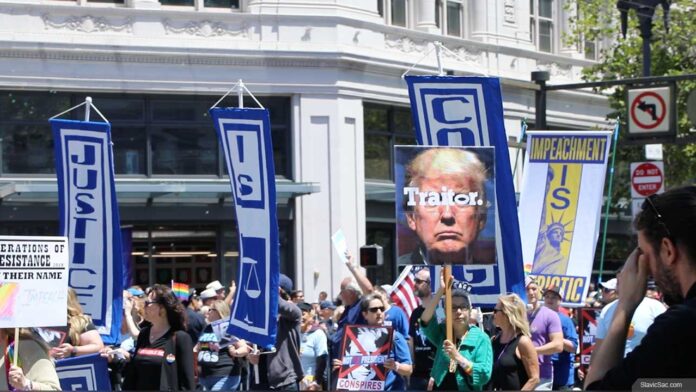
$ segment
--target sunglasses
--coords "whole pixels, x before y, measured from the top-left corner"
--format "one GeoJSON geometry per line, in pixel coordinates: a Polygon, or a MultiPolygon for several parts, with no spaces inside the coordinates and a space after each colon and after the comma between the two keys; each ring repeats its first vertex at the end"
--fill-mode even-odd
{"type": "Polygon", "coordinates": [[[494,314],[498,312],[502,312],[503,310],[499,308],[494,308],[493,311],[494,314]]]}
{"type": "Polygon", "coordinates": [[[657,196],[654,194],[645,199],[645,201],[643,204],[642,208],[644,211],[647,205],[651,210],[657,219],[658,224],[663,228],[665,232],[667,237],[672,237],[671,233],[662,215],[657,208],[653,200],[657,196]]]}
{"type": "Polygon", "coordinates": [[[368,311],[372,313],[376,313],[377,311],[384,312],[385,309],[384,306],[380,306],[378,307],[374,307],[368,308],[368,311]]]}
{"type": "Polygon", "coordinates": [[[430,280],[425,280],[417,278],[414,278],[414,282],[417,284],[428,283],[430,283],[430,280]]]}
{"type": "Polygon", "coordinates": [[[146,300],[145,302],[144,300],[145,307],[146,307],[152,304],[157,304],[158,302],[159,301],[154,301],[146,300]]]}
{"type": "Polygon", "coordinates": [[[464,310],[469,310],[469,307],[465,305],[452,305],[451,308],[453,312],[455,312],[459,310],[466,311],[464,310]]]}

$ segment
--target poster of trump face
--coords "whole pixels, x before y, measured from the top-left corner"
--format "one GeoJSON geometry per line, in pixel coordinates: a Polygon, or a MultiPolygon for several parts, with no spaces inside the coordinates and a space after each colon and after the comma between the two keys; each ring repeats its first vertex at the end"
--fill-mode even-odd
{"type": "Polygon", "coordinates": [[[496,223],[494,147],[445,147],[395,146],[396,207],[398,264],[418,264],[489,265],[496,264],[495,224],[496,223]]]}

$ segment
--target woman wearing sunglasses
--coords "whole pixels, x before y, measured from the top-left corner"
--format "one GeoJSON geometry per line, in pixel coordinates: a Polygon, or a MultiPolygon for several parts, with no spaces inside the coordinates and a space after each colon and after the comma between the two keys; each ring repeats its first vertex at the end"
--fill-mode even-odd
{"type": "Polygon", "coordinates": [[[195,389],[193,353],[193,345],[190,337],[185,331],[185,321],[186,313],[183,306],[168,286],[155,284],[148,293],[144,308],[144,318],[151,324],[139,333],[135,349],[135,353],[128,366],[122,390],[191,390],[195,389]]]}
{"type": "Polygon", "coordinates": [[[539,363],[535,348],[530,338],[530,327],[527,319],[526,308],[520,297],[515,294],[508,294],[500,297],[494,309],[493,323],[500,329],[500,333],[493,338],[494,363],[491,384],[493,390],[533,390],[539,382],[539,363]]]}
{"type": "Polygon", "coordinates": [[[458,288],[452,290],[452,310],[454,343],[446,339],[445,323],[439,324],[433,317],[437,306],[444,293],[445,279],[441,277],[440,287],[426,306],[420,319],[421,331],[437,349],[431,372],[435,390],[452,390],[467,391],[482,390],[484,386],[490,380],[492,363],[492,351],[490,339],[483,330],[476,326],[469,326],[470,318],[471,304],[466,290],[458,288]],[[456,366],[453,372],[449,372],[451,360],[455,360],[456,366]]]}
{"type": "MultiPolygon", "coordinates": [[[[384,390],[406,390],[406,385],[405,378],[411,375],[412,371],[412,362],[409,348],[405,337],[394,329],[393,334],[391,351],[384,363],[384,367],[388,370],[386,376],[384,390]]],[[[370,326],[383,326],[385,318],[385,305],[381,296],[373,293],[365,296],[360,303],[362,315],[370,326]]],[[[333,364],[335,370],[341,367],[341,359],[334,359],[333,364]]]]}

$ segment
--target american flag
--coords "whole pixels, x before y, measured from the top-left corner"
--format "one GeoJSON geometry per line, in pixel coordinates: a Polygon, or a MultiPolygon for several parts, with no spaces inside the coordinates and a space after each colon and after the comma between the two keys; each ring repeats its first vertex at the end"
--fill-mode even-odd
{"type": "Polygon", "coordinates": [[[404,310],[409,319],[414,309],[420,304],[420,300],[414,295],[415,281],[415,274],[423,267],[419,266],[415,266],[407,265],[392,286],[392,289],[389,295],[394,305],[404,310]]]}

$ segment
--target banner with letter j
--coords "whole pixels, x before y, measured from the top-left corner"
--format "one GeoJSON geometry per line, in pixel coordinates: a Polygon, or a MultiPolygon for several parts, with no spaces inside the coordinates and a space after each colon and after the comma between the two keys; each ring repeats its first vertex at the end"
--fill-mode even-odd
{"type": "Polygon", "coordinates": [[[500,294],[514,292],[524,297],[524,276],[522,267],[519,262],[522,256],[516,202],[504,123],[500,84],[498,78],[437,76],[406,76],[411,104],[411,108],[418,144],[426,146],[495,146],[494,158],[495,164],[495,199],[496,213],[493,224],[495,232],[495,260],[462,266],[458,265],[451,267],[454,278],[472,285],[472,301],[479,306],[494,306],[500,294]]]}
{"type": "Polygon", "coordinates": [[[559,288],[564,305],[581,307],[587,294],[598,237],[605,176],[611,137],[611,131],[529,131],[527,135],[527,154],[519,207],[524,268],[525,272],[536,278],[539,287],[543,289],[553,286],[559,288]]]}
{"type": "Polygon", "coordinates": [[[266,348],[271,348],[275,343],[278,303],[279,263],[279,248],[276,209],[275,176],[269,114],[266,109],[244,108],[214,108],[210,110],[223,151],[231,183],[239,234],[240,259],[237,284],[238,289],[232,306],[228,333],[266,348]]]}
{"type": "Polygon", "coordinates": [[[70,247],[69,284],[76,292],[85,313],[91,316],[105,344],[118,343],[122,314],[122,257],[120,220],[114,180],[114,168],[109,123],[51,119],[50,123],[53,131],[60,214],[60,235],[68,237],[70,247]]]}

